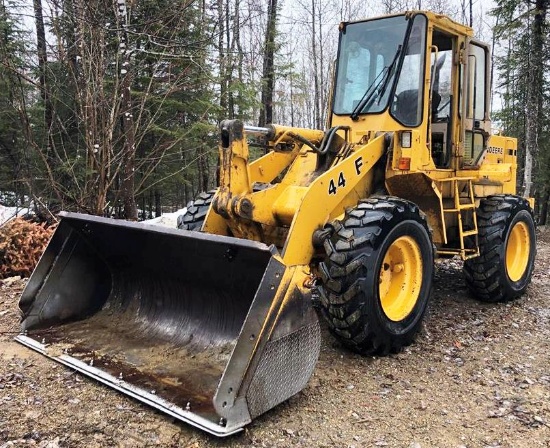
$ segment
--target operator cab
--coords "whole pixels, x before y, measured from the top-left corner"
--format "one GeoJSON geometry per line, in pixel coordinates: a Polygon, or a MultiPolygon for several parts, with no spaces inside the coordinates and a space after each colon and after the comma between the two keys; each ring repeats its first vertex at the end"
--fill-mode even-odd
{"type": "Polygon", "coordinates": [[[432,14],[415,12],[394,16],[341,24],[341,30],[332,109],[332,125],[349,125],[350,121],[358,123],[352,127],[369,131],[401,131],[409,129],[419,131],[422,144],[426,144],[435,168],[440,170],[461,169],[476,167],[482,162],[490,130],[488,107],[488,48],[464,33],[467,28],[432,14]],[[452,159],[459,141],[463,149],[456,162],[452,159]]]}

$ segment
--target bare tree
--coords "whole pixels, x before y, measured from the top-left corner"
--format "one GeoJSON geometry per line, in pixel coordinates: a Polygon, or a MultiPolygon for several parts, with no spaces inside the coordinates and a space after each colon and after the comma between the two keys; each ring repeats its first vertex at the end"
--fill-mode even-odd
{"type": "Polygon", "coordinates": [[[411,3],[407,0],[382,0],[381,2],[383,7],[384,13],[388,14],[400,12],[403,12],[411,8],[411,3]]]}
{"type": "Polygon", "coordinates": [[[267,16],[267,23],[265,35],[263,68],[262,75],[261,103],[260,116],[258,122],[259,126],[264,126],[273,121],[273,101],[275,80],[274,63],[276,44],[277,24],[278,4],[277,0],[269,0],[267,16]]]}
{"type": "Polygon", "coordinates": [[[125,218],[129,220],[137,220],[138,215],[135,197],[135,160],[136,154],[135,137],[135,123],[133,113],[133,109],[131,91],[132,78],[131,55],[131,50],[128,44],[128,31],[130,14],[127,8],[126,0],[117,0],[117,10],[119,42],[119,55],[120,66],[119,73],[121,81],[120,84],[121,95],[120,110],[120,121],[122,130],[123,140],[121,184],[120,188],[125,218]]]}
{"type": "Polygon", "coordinates": [[[46,132],[46,142],[48,149],[46,153],[48,157],[50,157],[51,147],[51,134],[49,131],[51,130],[53,118],[52,105],[50,98],[49,84],[47,77],[48,65],[47,50],[47,46],[43,13],[42,2],[41,0],[33,0],[33,5],[35,17],[35,22],[37,41],[37,52],[39,79],[40,93],[44,106],[44,125],[46,132]]]}

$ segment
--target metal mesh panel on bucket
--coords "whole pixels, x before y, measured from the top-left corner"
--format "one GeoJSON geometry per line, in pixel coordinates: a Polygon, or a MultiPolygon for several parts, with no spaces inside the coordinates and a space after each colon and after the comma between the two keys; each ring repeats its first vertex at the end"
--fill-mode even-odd
{"type": "Polygon", "coordinates": [[[300,328],[299,330],[268,343],[264,351],[247,393],[247,400],[251,417],[254,418],[299,392],[304,388],[313,371],[319,355],[321,334],[318,322],[316,318],[313,322],[300,328]]]}

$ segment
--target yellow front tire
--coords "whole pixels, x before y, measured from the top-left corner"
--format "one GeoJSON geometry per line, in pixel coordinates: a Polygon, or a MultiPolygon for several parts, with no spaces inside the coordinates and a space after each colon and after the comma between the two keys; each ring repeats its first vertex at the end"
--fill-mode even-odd
{"type": "Polygon", "coordinates": [[[464,265],[464,273],[466,282],[470,290],[479,300],[487,302],[507,301],[521,296],[526,290],[530,282],[533,271],[536,252],[536,239],[533,212],[527,200],[519,196],[507,195],[494,195],[481,200],[477,213],[479,233],[478,237],[480,256],[466,261],[464,265]]]}
{"type": "Polygon", "coordinates": [[[319,266],[322,282],[319,288],[319,307],[329,326],[331,332],[343,345],[361,354],[385,354],[400,351],[402,347],[410,344],[421,327],[432,289],[433,263],[433,246],[429,229],[425,217],[414,203],[394,197],[365,199],[347,213],[343,220],[332,223],[324,243],[326,258],[319,266]]]}

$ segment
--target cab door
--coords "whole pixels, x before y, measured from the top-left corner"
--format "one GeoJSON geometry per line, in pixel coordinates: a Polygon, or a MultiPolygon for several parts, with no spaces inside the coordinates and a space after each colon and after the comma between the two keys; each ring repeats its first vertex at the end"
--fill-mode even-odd
{"type": "Polygon", "coordinates": [[[456,53],[457,43],[457,36],[434,27],[431,46],[430,87],[430,133],[431,153],[436,169],[451,169],[453,142],[456,141],[455,128],[457,114],[456,109],[456,102],[458,87],[458,76],[457,63],[458,57],[456,53]]]}
{"type": "Polygon", "coordinates": [[[479,166],[483,160],[491,128],[489,112],[490,58],[489,48],[484,44],[472,39],[467,39],[467,58],[464,66],[465,70],[462,109],[462,117],[464,128],[462,167],[466,168],[479,166]]]}

